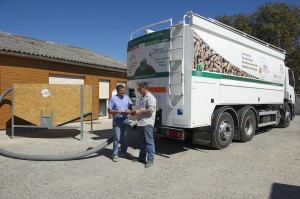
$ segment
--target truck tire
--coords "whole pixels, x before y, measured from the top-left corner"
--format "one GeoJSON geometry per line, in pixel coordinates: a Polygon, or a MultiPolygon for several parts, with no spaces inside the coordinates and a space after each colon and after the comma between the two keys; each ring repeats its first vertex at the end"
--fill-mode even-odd
{"type": "Polygon", "coordinates": [[[234,134],[234,122],[232,117],[229,113],[225,112],[221,113],[218,120],[217,121],[214,132],[215,146],[218,149],[222,149],[228,147],[231,142],[233,138],[234,134]]]}
{"type": "Polygon", "coordinates": [[[242,142],[246,142],[251,141],[253,137],[255,134],[257,125],[256,118],[254,113],[251,109],[247,109],[242,119],[240,128],[241,136],[241,140],[242,142]]]}
{"type": "Polygon", "coordinates": [[[289,127],[288,126],[290,125],[291,117],[291,110],[289,106],[287,104],[286,112],[285,110],[284,115],[283,128],[289,127]]]}

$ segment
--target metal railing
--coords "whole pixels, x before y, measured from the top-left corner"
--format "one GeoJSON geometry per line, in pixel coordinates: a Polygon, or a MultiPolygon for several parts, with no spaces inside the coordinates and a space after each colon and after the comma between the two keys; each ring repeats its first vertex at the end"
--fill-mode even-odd
{"type": "Polygon", "coordinates": [[[133,35],[143,30],[145,30],[149,28],[163,23],[170,22],[170,26],[172,26],[172,18],[169,19],[155,23],[145,26],[139,29],[132,32],[131,35],[130,40],[134,39],[133,38],[133,35]]]}

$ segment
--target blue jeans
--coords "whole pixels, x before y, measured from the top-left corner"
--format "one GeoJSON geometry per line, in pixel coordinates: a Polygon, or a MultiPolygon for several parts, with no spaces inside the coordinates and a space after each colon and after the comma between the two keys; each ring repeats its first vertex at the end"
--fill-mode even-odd
{"type": "Polygon", "coordinates": [[[121,143],[121,153],[125,153],[127,152],[128,144],[128,138],[127,134],[129,127],[129,119],[127,118],[114,118],[113,121],[114,138],[113,141],[113,156],[118,156],[118,151],[119,143],[121,143]]]}
{"type": "Polygon", "coordinates": [[[152,161],[154,161],[155,147],[153,133],[153,127],[149,125],[145,126],[138,126],[138,131],[140,143],[140,148],[139,159],[143,161],[146,160],[146,154],[147,156],[147,162],[152,161]]]}

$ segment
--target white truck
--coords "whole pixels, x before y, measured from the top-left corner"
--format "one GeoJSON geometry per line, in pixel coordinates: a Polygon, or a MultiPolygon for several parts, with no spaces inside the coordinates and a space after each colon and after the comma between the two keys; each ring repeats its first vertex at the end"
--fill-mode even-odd
{"type": "Polygon", "coordinates": [[[155,134],[180,139],[192,137],[193,143],[221,149],[227,147],[233,139],[245,142],[250,141],[258,128],[271,125],[276,126],[288,127],[294,116],[294,105],[295,101],[294,88],[294,76],[292,71],[284,65],[285,51],[238,30],[212,19],[205,18],[190,11],[183,17],[183,21],[173,26],[172,19],[170,19],[146,26],[135,31],[131,35],[131,39],[128,44],[127,55],[127,70],[129,94],[134,103],[139,104],[138,82],[147,82],[152,93],[157,98],[157,118],[155,126],[155,134]],[[164,25],[168,27],[155,31],[149,29],[164,25]],[[133,38],[137,34],[141,32],[145,30],[146,34],[133,38]]]}

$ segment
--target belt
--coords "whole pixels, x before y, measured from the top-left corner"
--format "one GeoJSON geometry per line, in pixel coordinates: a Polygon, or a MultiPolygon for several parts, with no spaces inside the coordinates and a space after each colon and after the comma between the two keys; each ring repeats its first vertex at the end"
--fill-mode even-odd
{"type": "Polygon", "coordinates": [[[120,117],[116,118],[114,118],[112,119],[123,120],[128,119],[128,117],[120,117]]]}

